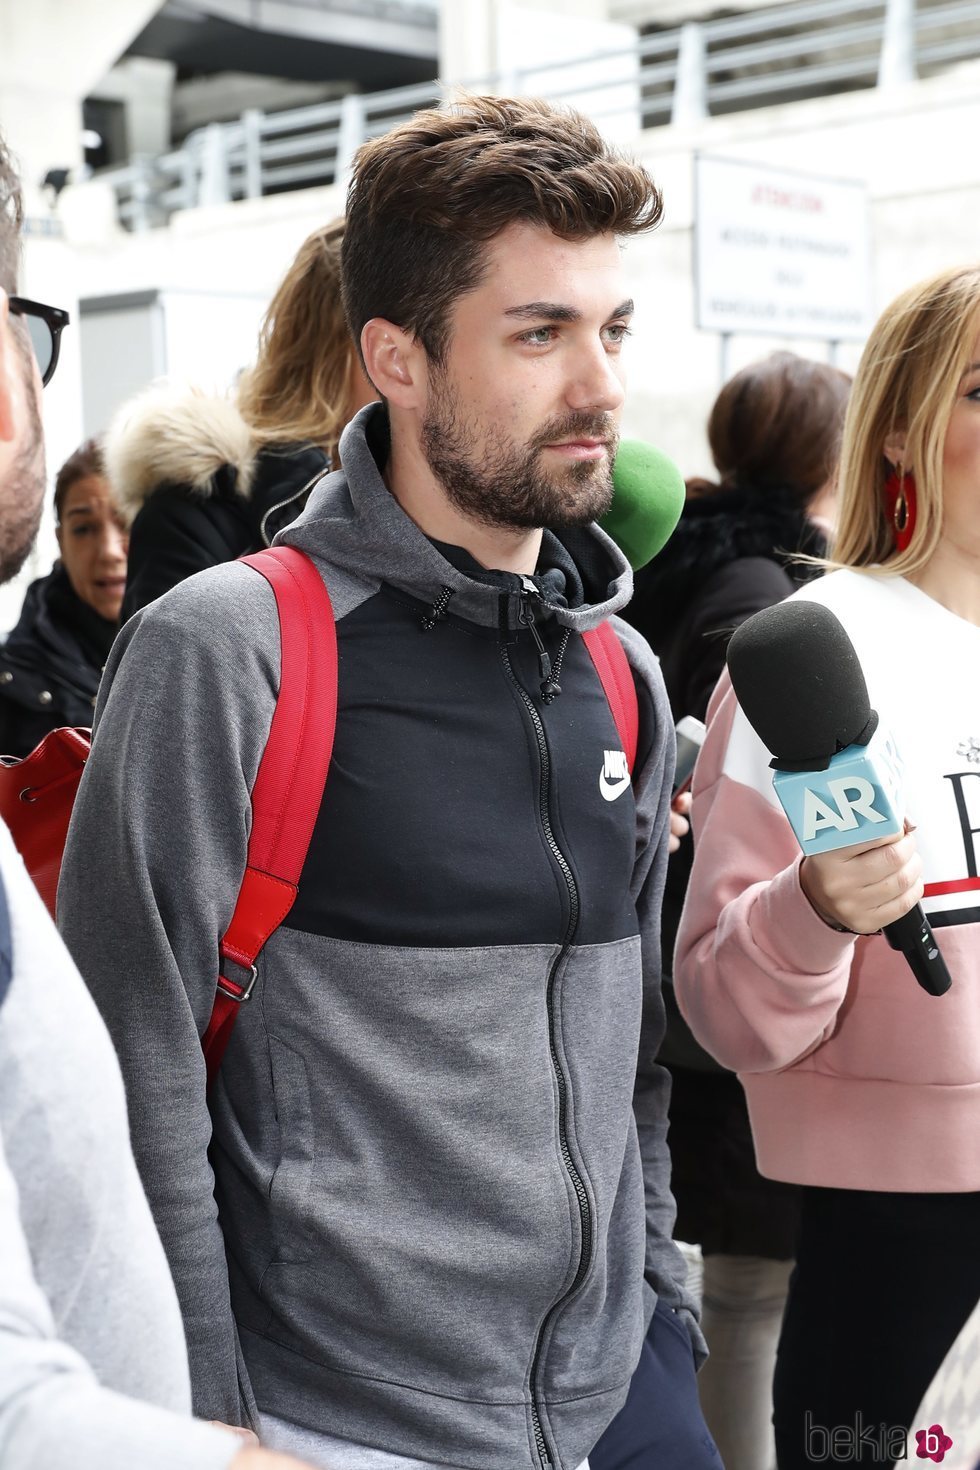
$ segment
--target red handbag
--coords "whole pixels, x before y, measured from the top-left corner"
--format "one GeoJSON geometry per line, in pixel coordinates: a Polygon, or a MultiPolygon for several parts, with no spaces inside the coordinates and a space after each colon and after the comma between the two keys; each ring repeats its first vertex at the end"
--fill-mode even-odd
{"type": "Polygon", "coordinates": [[[70,817],[81,776],[90,750],[91,734],[89,729],[65,727],[53,731],[24,759],[3,757],[0,766],[0,813],[49,912],[54,917],[57,886],[70,817]]]}

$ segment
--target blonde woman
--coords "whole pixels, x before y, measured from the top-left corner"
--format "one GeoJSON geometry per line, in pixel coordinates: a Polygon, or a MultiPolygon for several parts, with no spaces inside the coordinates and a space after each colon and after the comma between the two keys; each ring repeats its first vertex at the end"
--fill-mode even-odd
{"type": "Polygon", "coordinates": [[[347,328],[340,293],[340,256],[343,220],[313,232],[301,247],[267,310],[261,330],[256,365],[241,378],[233,397],[214,397],[193,389],[152,388],[122,408],[106,438],[106,458],[110,482],[124,520],[131,525],[127,588],[122,621],[193,573],[269,545],[274,535],[298,515],[315,480],[336,465],[340,432],[358,408],[376,396],[362,369],[347,328]]]}
{"type": "Polygon", "coordinates": [[[980,1293],[980,851],[975,845],[980,829],[980,267],[944,273],[907,292],[885,311],[871,335],[855,379],[845,425],[840,476],[840,514],[830,573],[794,595],[828,605],[840,618],[859,653],[875,708],[896,736],[907,766],[907,814],[915,834],[804,860],[773,795],[768,755],[750,729],[724,676],[709,707],[709,733],[694,785],[695,860],[678,939],[674,981],[681,1008],[699,1041],[744,1082],[760,1172],[803,1187],[800,1237],[777,1359],[774,1395],[779,1470],[794,1470],[848,1451],[846,1458],[886,1464],[901,1452],[916,1404],[980,1293]],[[878,930],[922,900],[954,978],[943,998],[926,995],[878,930]]]}

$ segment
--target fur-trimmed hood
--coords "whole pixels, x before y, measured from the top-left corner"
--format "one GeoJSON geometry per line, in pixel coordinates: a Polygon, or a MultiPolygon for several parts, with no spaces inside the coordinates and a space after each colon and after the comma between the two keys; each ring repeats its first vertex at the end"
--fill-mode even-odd
{"type": "Polygon", "coordinates": [[[252,433],[231,397],[210,394],[195,388],[180,388],[167,384],[156,384],[125,404],[115,417],[107,433],[104,448],[107,473],[115,501],[126,524],[130,525],[150,494],[162,484],[183,485],[204,496],[212,495],[217,474],[227,467],[226,480],[232,480],[236,492],[247,499],[253,486],[258,452],[252,433]]]}
{"type": "Polygon", "coordinates": [[[106,468],[113,496],[130,534],[126,596],[123,605],[123,621],[186,577],[265,546],[300,513],[314,484],[332,468],[329,455],[318,445],[290,443],[259,444],[232,397],[208,394],[196,389],[156,385],[125,405],[110,427],[105,446],[106,468]]]}

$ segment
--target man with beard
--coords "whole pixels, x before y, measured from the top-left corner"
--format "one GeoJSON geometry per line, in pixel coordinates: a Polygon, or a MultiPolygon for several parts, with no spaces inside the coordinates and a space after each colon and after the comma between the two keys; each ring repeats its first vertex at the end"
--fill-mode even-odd
{"type": "MultiPolygon", "coordinates": [[[[129,1144],[123,1085],[109,1037],[10,840],[0,822],[0,1461],[6,1470],[120,1470],[131,1466],[159,1470],[303,1470],[297,1461],[242,1445],[242,1437],[190,1419],[190,1384],[179,1307],[129,1144]]],[[[57,338],[65,313],[15,295],[21,214],[19,181],[0,137],[0,580],[7,581],[22,566],[36,535],[46,481],[39,398],[57,363],[57,338]]]]}
{"type": "Polygon", "coordinates": [[[627,562],[592,520],[607,509],[623,391],[622,350],[632,311],[619,242],[658,223],[662,200],[645,170],[613,153],[587,119],[526,100],[472,98],[416,118],[361,150],[350,189],[344,247],[344,294],[349,323],[381,401],[360,411],[341,440],[342,471],[325,478],[280,541],[310,554],[330,591],[339,645],[339,706],[332,762],[294,906],[265,947],[208,1107],[199,1039],[211,1012],[220,949],[245,870],[251,788],[275,707],[280,655],[275,602],[264,580],[239,564],[216,569],[177,588],[126,626],[109,666],[60,889],[63,928],[121,1049],[142,1172],[182,1299],[198,1412],[254,1422],[257,1403],[269,1441],[338,1470],[546,1470],[581,1466],[623,1404],[639,1361],[655,1434],[645,1464],[692,1469],[719,1464],[697,1412],[693,1365],[702,1345],[671,1230],[665,1075],[652,1062],[663,1031],[658,939],[674,750],[661,677],[644,643],[624,627],[641,726],[632,787],[609,704],[582,637],[629,600],[627,562]]]}

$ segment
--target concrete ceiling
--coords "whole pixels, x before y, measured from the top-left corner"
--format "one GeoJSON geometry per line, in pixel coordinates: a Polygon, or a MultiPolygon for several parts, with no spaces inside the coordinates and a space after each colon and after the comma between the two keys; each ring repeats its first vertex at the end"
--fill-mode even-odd
{"type": "Polygon", "coordinates": [[[365,92],[432,80],[438,71],[437,15],[423,6],[369,3],[359,10],[355,3],[313,3],[303,0],[202,0],[199,4],[181,0],[168,0],[129,46],[127,54],[169,60],[186,76],[233,71],[312,82],[353,81],[365,92]]]}

